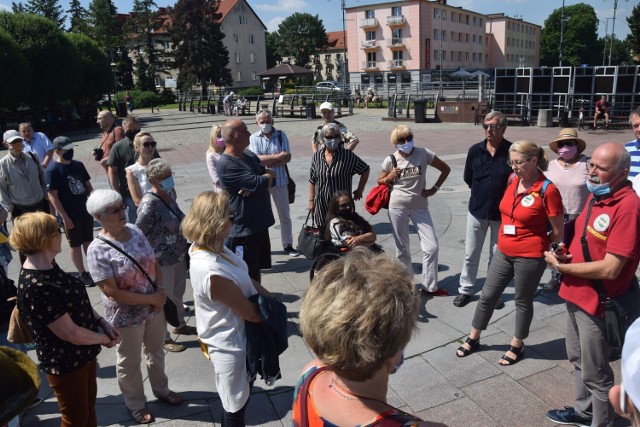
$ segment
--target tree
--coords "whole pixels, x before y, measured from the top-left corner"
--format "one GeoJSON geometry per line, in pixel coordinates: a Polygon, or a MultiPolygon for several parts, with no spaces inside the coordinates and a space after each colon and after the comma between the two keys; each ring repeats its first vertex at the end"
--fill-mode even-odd
{"type": "Polygon", "coordinates": [[[117,10],[111,0],[93,0],[89,7],[89,21],[91,25],[91,36],[105,52],[112,56],[114,49],[122,42],[121,33],[121,29],[117,19],[117,10]]]}
{"type": "Polygon", "coordinates": [[[640,63],[640,3],[633,8],[631,13],[627,20],[629,26],[630,32],[626,40],[636,63],[640,63]]]}
{"type": "Polygon", "coordinates": [[[614,36],[609,35],[605,38],[599,38],[598,41],[599,51],[601,55],[602,64],[607,65],[609,64],[609,54],[611,51],[611,59],[610,64],[613,65],[630,64],[632,60],[631,58],[631,54],[628,42],[619,39],[614,36]],[[613,45],[611,45],[612,39],[613,41],[613,45]]]}
{"type": "Polygon", "coordinates": [[[24,100],[25,90],[29,88],[30,84],[31,69],[18,44],[6,31],[0,29],[0,62],[3,66],[0,66],[0,108],[12,109],[16,107],[24,100]]]}
{"type": "Polygon", "coordinates": [[[328,38],[322,21],[316,14],[315,16],[305,13],[295,13],[282,21],[278,28],[278,53],[283,56],[289,56],[295,58],[295,64],[304,67],[309,63],[311,55],[315,54],[318,49],[322,49],[328,45],[328,38]]]}
{"type": "Polygon", "coordinates": [[[15,13],[27,13],[27,10],[25,6],[20,2],[16,3],[17,2],[12,2],[12,11],[15,13]]]}
{"type": "Polygon", "coordinates": [[[220,21],[221,15],[217,11],[219,2],[215,0],[178,0],[172,12],[173,25],[172,30],[172,39],[176,67],[179,69],[179,82],[192,82],[196,79],[200,82],[202,94],[206,96],[208,81],[217,86],[226,86],[232,84],[231,73],[228,67],[229,61],[229,55],[228,50],[222,42],[224,35],[221,30],[220,21]]]}
{"type": "Polygon", "coordinates": [[[28,0],[26,7],[26,12],[36,15],[42,16],[55,22],[58,27],[62,29],[66,18],[62,7],[57,0],[28,0]]]}
{"type": "Polygon", "coordinates": [[[70,26],[69,31],[72,33],[76,33],[90,35],[90,27],[87,22],[89,15],[88,11],[82,6],[79,0],[71,0],[70,5],[68,12],[70,20],[70,26]]]}
{"type": "Polygon", "coordinates": [[[74,47],[77,53],[81,63],[82,79],[76,83],[80,89],[77,98],[73,101],[80,102],[85,102],[91,104],[95,103],[103,94],[111,92],[114,86],[114,80],[112,71],[108,59],[95,41],[83,34],[71,33],[67,33],[66,36],[74,47]]]}
{"type": "Polygon", "coordinates": [[[279,37],[276,31],[270,33],[266,33],[265,38],[266,62],[267,69],[271,68],[277,65],[277,62],[282,60],[282,56],[278,54],[278,49],[279,37]]]}
{"type": "MultiPolygon", "coordinates": [[[[598,22],[595,11],[592,6],[581,3],[564,7],[565,20],[563,43],[563,65],[578,66],[585,63],[593,65],[598,64],[601,59],[601,53],[594,49],[597,44],[597,28],[598,22]]],[[[545,21],[541,34],[540,50],[541,60],[541,65],[552,66],[559,66],[559,55],[562,13],[562,9],[555,9],[545,21]]]]}
{"type": "Polygon", "coordinates": [[[0,28],[5,30],[15,40],[32,71],[30,83],[27,87],[23,87],[24,92],[23,101],[32,108],[43,106],[59,106],[75,98],[80,89],[76,83],[81,80],[80,60],[73,46],[56,25],[52,21],[40,16],[25,14],[0,13],[0,28]]]}
{"type": "Polygon", "coordinates": [[[158,51],[154,42],[154,33],[158,26],[158,12],[151,9],[158,7],[153,0],[134,0],[133,7],[130,17],[125,26],[125,30],[139,43],[136,58],[136,87],[141,90],[146,90],[155,91],[155,78],[157,73],[163,68],[159,63],[159,58],[158,51]]]}

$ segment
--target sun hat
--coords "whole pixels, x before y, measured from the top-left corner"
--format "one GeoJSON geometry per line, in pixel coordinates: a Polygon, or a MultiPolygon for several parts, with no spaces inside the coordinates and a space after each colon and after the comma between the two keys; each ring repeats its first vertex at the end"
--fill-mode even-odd
{"type": "Polygon", "coordinates": [[[550,149],[557,154],[558,150],[557,143],[560,141],[570,141],[572,140],[576,142],[577,146],[578,153],[582,153],[586,148],[586,144],[583,140],[579,138],[576,130],[571,128],[566,128],[559,131],[559,137],[550,143],[549,146],[550,149]]]}

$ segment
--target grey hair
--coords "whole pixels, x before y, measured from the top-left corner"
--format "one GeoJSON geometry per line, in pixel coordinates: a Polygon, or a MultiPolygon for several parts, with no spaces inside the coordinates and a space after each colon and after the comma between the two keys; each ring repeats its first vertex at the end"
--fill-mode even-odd
{"type": "Polygon", "coordinates": [[[262,109],[256,113],[256,122],[262,114],[264,114],[268,115],[271,120],[273,117],[271,111],[268,109],[262,109]]]}
{"type": "Polygon", "coordinates": [[[485,116],[484,121],[489,121],[495,118],[499,118],[499,125],[502,126],[506,126],[507,124],[507,119],[504,115],[504,114],[497,110],[493,110],[485,116]]]}
{"type": "Polygon", "coordinates": [[[169,174],[171,173],[171,167],[170,163],[163,159],[158,158],[150,161],[145,168],[145,173],[149,179],[157,179],[157,177],[169,174]]]}
{"type": "Polygon", "coordinates": [[[117,191],[110,189],[98,189],[93,191],[86,201],[86,208],[89,214],[95,219],[97,214],[105,213],[104,212],[106,208],[122,203],[122,197],[117,191]]]}
{"type": "Polygon", "coordinates": [[[327,124],[322,127],[321,134],[322,137],[325,137],[326,132],[329,130],[335,130],[338,134],[338,138],[342,138],[340,126],[339,126],[335,123],[332,122],[327,124]]]}
{"type": "Polygon", "coordinates": [[[625,150],[619,157],[617,167],[618,165],[618,171],[626,170],[630,170],[631,166],[631,156],[629,152],[625,150]]]}
{"type": "Polygon", "coordinates": [[[123,126],[127,124],[136,124],[140,125],[139,119],[136,116],[132,115],[128,115],[123,119],[122,124],[123,126]]]}
{"type": "Polygon", "coordinates": [[[640,107],[637,107],[630,113],[629,118],[629,122],[631,125],[631,121],[634,115],[635,116],[640,117],[640,107]]]}

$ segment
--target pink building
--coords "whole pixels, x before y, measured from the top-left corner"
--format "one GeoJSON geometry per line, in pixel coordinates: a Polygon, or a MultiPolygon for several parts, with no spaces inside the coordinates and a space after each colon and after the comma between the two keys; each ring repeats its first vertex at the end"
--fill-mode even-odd
{"type": "Polygon", "coordinates": [[[506,16],[503,13],[486,15],[486,31],[489,38],[489,64],[493,67],[539,67],[540,59],[540,26],[526,22],[521,19],[517,19],[506,16]]]}

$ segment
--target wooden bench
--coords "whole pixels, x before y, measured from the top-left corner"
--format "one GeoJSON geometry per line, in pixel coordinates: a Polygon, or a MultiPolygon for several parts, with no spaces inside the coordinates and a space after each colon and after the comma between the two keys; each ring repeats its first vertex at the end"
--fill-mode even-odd
{"type": "Polygon", "coordinates": [[[286,95],[283,95],[282,102],[278,102],[276,105],[276,114],[282,118],[287,113],[290,117],[294,117],[297,113],[302,119],[307,117],[307,105],[298,105],[298,95],[296,94],[291,96],[289,101],[287,101],[286,95]]]}

